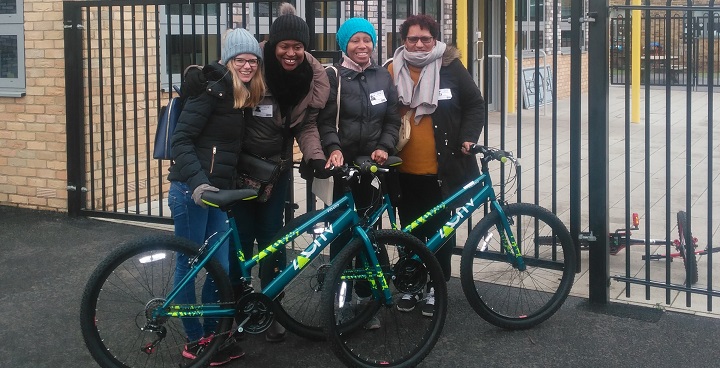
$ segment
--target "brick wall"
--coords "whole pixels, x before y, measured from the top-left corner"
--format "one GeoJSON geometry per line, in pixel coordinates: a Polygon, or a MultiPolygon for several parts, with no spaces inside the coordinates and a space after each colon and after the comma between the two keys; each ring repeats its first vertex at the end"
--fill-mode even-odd
{"type": "Polygon", "coordinates": [[[62,7],[62,2],[49,2],[38,0],[24,0],[24,20],[26,83],[26,96],[18,98],[0,97],[0,204],[13,204],[24,207],[48,209],[66,209],[66,179],[65,94],[62,7]]]}
{"type": "MultiPolygon", "coordinates": [[[[0,204],[11,204],[29,208],[63,210],[67,209],[67,155],[64,44],[62,13],[62,2],[49,3],[36,0],[28,0],[24,2],[25,38],[26,96],[18,98],[0,97],[0,204]]],[[[110,23],[107,12],[101,14],[91,13],[91,22],[96,23],[98,17],[102,18],[104,26],[101,32],[91,31],[90,40],[102,37],[103,54],[101,59],[98,52],[99,43],[90,41],[92,75],[84,77],[90,79],[93,87],[85,90],[86,122],[86,141],[90,142],[89,125],[92,120],[92,145],[86,144],[86,162],[93,163],[86,168],[87,187],[95,189],[94,202],[87,205],[97,207],[111,200],[113,196],[119,197],[119,206],[132,207],[138,200],[158,193],[157,185],[148,192],[146,177],[157,176],[157,172],[166,172],[156,160],[148,159],[151,154],[145,144],[147,136],[144,129],[131,129],[135,121],[141,124],[150,123],[149,131],[154,133],[158,110],[155,65],[156,45],[149,45],[147,59],[144,54],[143,35],[141,31],[136,35],[135,57],[137,70],[124,70],[127,79],[122,83],[123,70],[120,60],[132,59],[132,50],[129,41],[122,50],[119,41],[114,44],[112,58],[115,65],[110,69],[111,56],[107,46],[108,39],[127,39],[134,19],[143,19],[141,13],[132,14],[130,8],[125,8],[124,21],[125,34],[120,34],[119,11],[116,7],[110,23]],[[103,171],[107,174],[116,174],[116,182],[99,180],[103,171]],[[145,79],[144,63],[148,64],[148,89],[136,82],[145,79]],[[143,189],[136,197],[135,189],[143,189]],[[108,33],[112,22],[113,34],[108,33]],[[93,96],[92,107],[88,96],[93,96]],[[123,124],[129,124],[130,129],[125,129],[123,124]]],[[[136,30],[147,25],[149,42],[156,42],[153,12],[149,11],[149,24],[135,23],[136,30]]]]}

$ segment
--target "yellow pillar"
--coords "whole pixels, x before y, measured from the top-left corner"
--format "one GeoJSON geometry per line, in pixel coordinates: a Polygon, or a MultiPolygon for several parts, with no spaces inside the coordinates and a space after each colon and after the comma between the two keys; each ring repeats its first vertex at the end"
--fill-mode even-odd
{"type": "MultiPolygon", "coordinates": [[[[631,10],[631,27],[632,31],[631,48],[631,123],[640,123],[640,85],[641,73],[640,69],[641,39],[641,10],[631,10]]],[[[631,5],[641,5],[641,0],[633,0],[631,5]]]]}
{"type": "MultiPolygon", "coordinates": [[[[505,48],[506,52],[506,56],[509,62],[508,71],[508,83],[507,90],[508,94],[507,109],[507,113],[515,113],[517,97],[516,92],[516,65],[517,61],[515,59],[516,46],[515,19],[515,0],[506,0],[506,43],[505,48]]],[[[500,79],[504,81],[504,77],[500,79]]]]}
{"type": "Polygon", "coordinates": [[[469,53],[468,46],[468,29],[469,15],[467,9],[467,0],[456,0],[456,17],[457,21],[456,28],[456,35],[457,47],[461,54],[461,60],[466,67],[468,66],[468,57],[469,53]]]}

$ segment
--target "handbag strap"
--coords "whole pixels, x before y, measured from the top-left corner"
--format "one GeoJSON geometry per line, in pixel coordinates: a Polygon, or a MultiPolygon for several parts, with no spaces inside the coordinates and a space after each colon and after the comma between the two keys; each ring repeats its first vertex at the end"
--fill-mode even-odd
{"type": "Polygon", "coordinates": [[[285,115],[285,119],[283,127],[283,142],[281,148],[280,160],[283,162],[287,159],[287,155],[288,141],[291,134],[290,130],[291,120],[292,107],[290,107],[285,115]]]}

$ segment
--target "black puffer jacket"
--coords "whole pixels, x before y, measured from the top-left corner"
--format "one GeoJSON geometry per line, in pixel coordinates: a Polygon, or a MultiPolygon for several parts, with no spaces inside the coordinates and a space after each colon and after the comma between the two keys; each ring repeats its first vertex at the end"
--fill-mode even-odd
{"type": "Polygon", "coordinates": [[[390,73],[385,69],[373,63],[361,73],[341,66],[336,66],[339,73],[341,92],[340,106],[339,129],[336,129],[338,79],[334,68],[328,68],[327,73],[330,84],[330,94],[326,106],[320,113],[318,120],[318,128],[326,155],[335,150],[342,150],[344,159],[350,163],[355,157],[362,155],[370,155],[374,150],[381,149],[392,154],[398,139],[398,132],[400,124],[400,118],[397,112],[398,96],[390,73]],[[384,96],[386,101],[373,103],[370,96],[377,97],[384,96]]]}
{"type": "Polygon", "coordinates": [[[232,78],[226,68],[218,63],[206,65],[203,71],[208,81],[205,93],[190,97],[184,107],[172,138],[172,147],[173,163],[167,180],[186,182],[193,190],[201,184],[206,183],[221,189],[230,189],[234,186],[235,168],[243,135],[244,109],[233,109],[232,78]]]}

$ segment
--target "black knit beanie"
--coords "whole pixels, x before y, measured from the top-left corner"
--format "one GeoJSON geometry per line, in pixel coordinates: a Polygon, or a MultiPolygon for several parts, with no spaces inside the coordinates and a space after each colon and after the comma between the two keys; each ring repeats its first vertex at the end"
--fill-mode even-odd
{"type": "Polygon", "coordinates": [[[280,11],[281,15],[272,22],[269,31],[269,38],[267,43],[273,48],[278,43],[285,40],[293,40],[301,42],[307,50],[309,43],[309,28],[306,22],[295,14],[295,9],[289,4],[285,3],[281,7],[280,11]]]}

